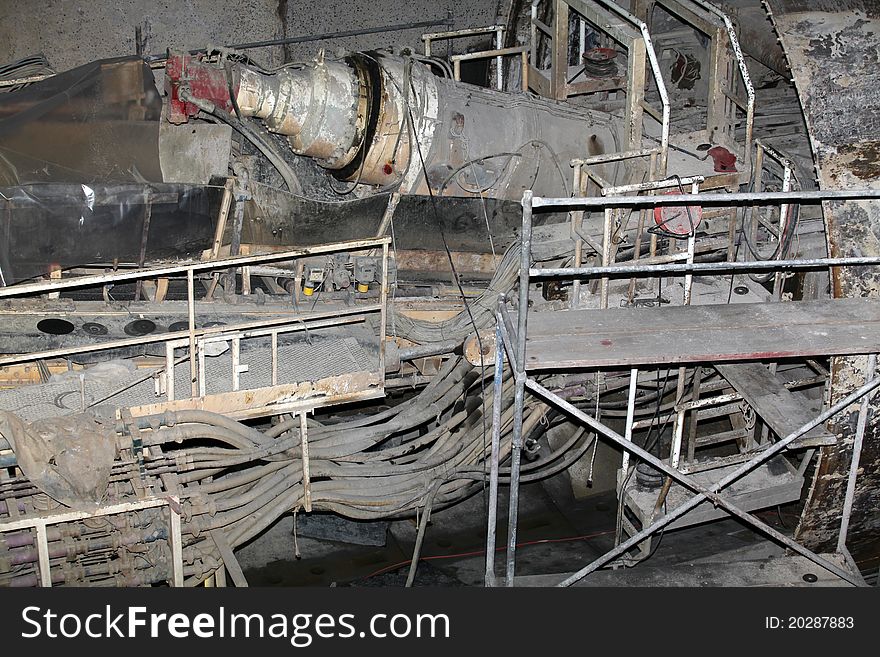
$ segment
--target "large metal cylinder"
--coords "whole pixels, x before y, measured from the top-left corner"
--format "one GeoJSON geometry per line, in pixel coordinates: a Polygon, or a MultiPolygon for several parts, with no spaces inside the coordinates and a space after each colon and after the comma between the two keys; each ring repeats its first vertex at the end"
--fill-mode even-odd
{"type": "Polygon", "coordinates": [[[237,103],[241,114],[262,119],[269,130],[287,136],[294,153],[315,158],[322,166],[332,169],[343,168],[356,156],[363,131],[366,99],[361,95],[367,82],[345,62],[325,62],[321,61],[298,69],[288,70],[272,75],[266,75],[244,66],[238,68],[237,103]]]}
{"type": "Polygon", "coordinates": [[[355,53],[336,61],[324,59],[269,75],[243,65],[235,67],[233,84],[240,114],[262,119],[269,130],[287,136],[295,154],[312,157],[339,179],[381,186],[398,185],[402,193],[427,194],[429,190],[438,195],[520,199],[525,189],[539,189],[544,195],[562,195],[571,192],[571,159],[619,150],[617,134],[619,121],[604,113],[590,111],[527,94],[496,91],[435,76],[427,66],[411,59],[379,53],[355,53]]]}

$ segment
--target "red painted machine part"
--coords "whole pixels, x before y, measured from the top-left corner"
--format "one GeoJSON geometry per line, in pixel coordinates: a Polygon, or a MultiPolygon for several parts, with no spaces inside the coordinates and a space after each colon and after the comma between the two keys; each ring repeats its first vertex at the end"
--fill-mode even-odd
{"type": "MultiPolygon", "coordinates": [[[[171,54],[166,62],[166,88],[169,98],[168,121],[174,124],[186,123],[189,117],[198,115],[199,109],[195,104],[182,101],[179,97],[179,89],[181,85],[187,85],[191,94],[195,97],[209,101],[224,111],[233,112],[233,106],[231,101],[227,73],[224,68],[201,62],[193,56],[185,54],[171,54]]],[[[238,93],[237,84],[233,81],[232,93],[238,93]]]]}
{"type": "MultiPolygon", "coordinates": [[[[654,219],[659,228],[669,233],[676,235],[688,235],[699,226],[702,216],[702,208],[699,206],[664,206],[655,206],[654,213],[654,219]],[[687,214],[690,209],[690,216],[687,214]]],[[[680,194],[679,190],[666,191],[666,194],[680,194]]]]}

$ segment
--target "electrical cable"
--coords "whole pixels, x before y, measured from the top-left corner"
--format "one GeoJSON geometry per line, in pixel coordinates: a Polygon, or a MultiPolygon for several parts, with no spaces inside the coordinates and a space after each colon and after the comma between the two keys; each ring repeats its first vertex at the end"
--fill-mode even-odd
{"type": "MultiPolygon", "coordinates": [[[[613,530],[605,530],[584,535],[560,538],[556,539],[540,539],[520,542],[515,545],[517,549],[530,546],[560,543],[567,542],[582,541],[613,533],[613,530]]],[[[456,559],[486,555],[486,549],[479,549],[468,552],[464,552],[445,555],[439,555],[421,556],[419,560],[424,561],[456,559]]],[[[357,579],[356,581],[363,581],[382,574],[396,570],[404,566],[411,564],[411,560],[406,560],[382,568],[357,579]]],[[[496,552],[503,551],[507,549],[505,545],[494,548],[496,552]]]]}
{"type": "MultiPolygon", "coordinates": [[[[488,443],[487,436],[485,392],[485,366],[484,351],[480,332],[470,308],[456,268],[436,205],[436,200],[429,181],[426,165],[417,133],[413,128],[412,137],[415,144],[425,181],[428,190],[435,222],[438,228],[452,273],[453,277],[458,288],[465,311],[466,311],[475,335],[480,356],[480,364],[482,388],[481,401],[482,409],[481,416],[483,447],[484,454],[488,443]]],[[[405,67],[405,73],[409,78],[403,82],[415,93],[410,67],[405,67]]],[[[407,102],[406,108],[410,118],[410,126],[415,125],[411,108],[407,102]]],[[[485,478],[483,484],[485,493],[485,478]]]]}

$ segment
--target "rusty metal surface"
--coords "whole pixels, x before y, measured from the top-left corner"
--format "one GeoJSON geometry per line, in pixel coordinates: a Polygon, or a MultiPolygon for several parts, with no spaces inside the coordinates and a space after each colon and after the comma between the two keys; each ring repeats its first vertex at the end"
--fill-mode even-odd
{"type": "MultiPolygon", "coordinates": [[[[880,5],[870,0],[837,2],[806,0],[769,0],[769,5],[791,67],[809,129],[819,182],[821,188],[880,187],[880,77],[880,5]]],[[[797,538],[813,550],[835,549],[839,527],[858,409],[854,407],[830,428],[841,437],[837,445],[823,448],[797,532],[797,538]]],[[[862,453],[849,534],[848,547],[862,567],[874,565],[880,557],[880,438],[877,425],[878,400],[874,398],[862,453]]],[[[823,204],[831,256],[880,255],[880,208],[875,204],[848,202],[823,204]]],[[[834,297],[880,297],[880,274],[861,268],[835,270],[831,276],[834,297]]],[[[838,358],[832,364],[832,404],[865,380],[865,358],[838,358]]]]}

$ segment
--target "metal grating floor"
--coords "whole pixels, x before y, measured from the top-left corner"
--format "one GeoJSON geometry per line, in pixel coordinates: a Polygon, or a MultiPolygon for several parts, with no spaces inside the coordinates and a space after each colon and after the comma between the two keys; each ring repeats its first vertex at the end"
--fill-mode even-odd
{"type": "MultiPolygon", "coordinates": [[[[120,376],[85,376],[83,381],[75,374],[61,380],[0,391],[0,409],[14,413],[26,421],[75,413],[146,375],[147,369],[128,372],[119,367],[120,376]]],[[[295,383],[362,371],[375,371],[378,367],[378,359],[367,351],[355,338],[334,338],[316,337],[309,342],[301,341],[278,345],[278,383],[295,383]]],[[[271,353],[267,339],[254,340],[251,346],[246,339],[242,341],[240,363],[248,366],[248,371],[240,373],[240,390],[271,386],[271,353]]],[[[205,358],[205,377],[207,395],[232,391],[232,366],[231,349],[222,354],[205,358]]],[[[163,401],[166,397],[155,395],[155,379],[150,378],[104,400],[101,405],[124,408],[163,401]]],[[[190,367],[188,359],[175,367],[175,396],[180,399],[190,395],[190,367]]],[[[183,348],[176,351],[177,358],[186,353],[183,348]]]]}

